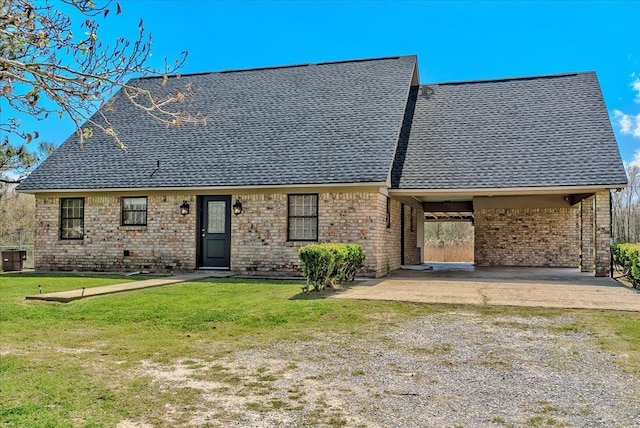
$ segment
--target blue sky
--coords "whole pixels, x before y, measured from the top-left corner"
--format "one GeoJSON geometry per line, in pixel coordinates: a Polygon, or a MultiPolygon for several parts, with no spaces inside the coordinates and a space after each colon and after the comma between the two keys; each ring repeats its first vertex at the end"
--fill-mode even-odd
{"type": "MultiPolygon", "coordinates": [[[[418,54],[421,83],[484,79],[596,70],[623,159],[628,163],[640,160],[640,1],[604,2],[589,1],[551,2],[488,2],[352,1],[330,2],[325,1],[235,2],[211,1],[139,1],[121,0],[122,15],[110,15],[101,25],[101,39],[113,39],[118,36],[134,37],[138,21],[142,16],[146,27],[153,35],[153,61],[160,65],[163,57],[175,58],[184,49],[190,53],[182,73],[224,70],[408,54],[418,54]]],[[[70,122],[52,119],[36,126],[46,140],[59,144],[74,130],[70,122]]]]}

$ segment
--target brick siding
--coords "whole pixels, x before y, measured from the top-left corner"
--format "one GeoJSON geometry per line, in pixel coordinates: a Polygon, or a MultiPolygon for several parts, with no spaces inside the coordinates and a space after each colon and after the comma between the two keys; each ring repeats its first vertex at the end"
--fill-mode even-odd
{"type": "Polygon", "coordinates": [[[475,264],[479,266],[522,266],[545,267],[577,267],[579,263],[579,245],[578,212],[575,206],[565,208],[516,208],[512,209],[498,208],[475,209],[475,264]]]}
{"type": "MultiPolygon", "coordinates": [[[[54,270],[99,271],[126,270],[177,271],[194,269],[196,265],[196,237],[197,199],[195,195],[148,195],[148,226],[120,226],[121,210],[120,195],[85,195],[84,240],[59,240],[60,198],[37,196],[35,258],[36,268],[41,271],[54,270]],[[178,208],[184,199],[191,205],[191,213],[183,218],[178,208]],[[123,255],[126,249],[130,255],[123,255]]],[[[318,217],[319,242],[350,242],[362,245],[367,257],[362,275],[380,276],[400,267],[400,202],[391,199],[391,228],[386,228],[386,196],[376,192],[319,193],[318,217]]],[[[238,216],[232,215],[231,252],[231,269],[243,274],[264,276],[271,275],[299,275],[301,270],[296,250],[309,242],[287,242],[287,193],[259,194],[232,195],[232,203],[239,195],[243,205],[243,212],[238,216]]],[[[419,257],[415,231],[410,231],[410,208],[405,209],[405,257],[408,263],[415,263],[419,257]]]]}
{"type": "Polygon", "coordinates": [[[148,213],[147,226],[121,226],[121,205],[119,196],[85,196],[84,215],[84,240],[59,240],[60,198],[36,196],[36,207],[35,265],[38,270],[68,270],[91,271],[128,270],[150,269],[163,271],[193,269],[195,257],[195,224],[189,216],[185,217],[181,216],[177,207],[185,200],[189,201],[191,206],[195,206],[195,198],[183,195],[164,196],[148,196],[148,213]],[[124,255],[125,250],[129,250],[129,256],[124,255]]]}
{"type": "Polygon", "coordinates": [[[581,272],[593,272],[595,268],[594,260],[595,254],[595,242],[594,207],[595,199],[591,197],[581,201],[580,206],[581,247],[581,272]]]}
{"type": "Polygon", "coordinates": [[[611,272],[611,253],[610,249],[611,241],[611,216],[610,191],[602,191],[595,194],[594,222],[595,232],[595,276],[610,276],[611,272]]]}

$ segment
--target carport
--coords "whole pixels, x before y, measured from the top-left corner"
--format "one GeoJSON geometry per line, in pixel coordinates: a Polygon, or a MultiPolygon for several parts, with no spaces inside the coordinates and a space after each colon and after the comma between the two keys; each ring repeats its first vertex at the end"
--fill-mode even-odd
{"type": "Polygon", "coordinates": [[[477,266],[541,267],[574,268],[600,276],[610,276],[611,203],[610,191],[626,186],[626,176],[595,73],[574,73],[553,76],[447,83],[421,86],[410,94],[403,128],[391,176],[389,195],[405,203],[420,207],[425,219],[454,219],[472,221],[474,225],[474,259],[477,266]]]}
{"type": "Polygon", "coordinates": [[[591,272],[598,276],[610,276],[611,205],[610,200],[610,189],[586,187],[565,187],[550,189],[522,189],[498,188],[482,190],[461,189],[457,191],[393,189],[392,194],[402,200],[412,199],[420,202],[425,221],[471,221],[474,226],[474,258],[476,266],[502,266],[579,268],[583,272],[591,272]]]}

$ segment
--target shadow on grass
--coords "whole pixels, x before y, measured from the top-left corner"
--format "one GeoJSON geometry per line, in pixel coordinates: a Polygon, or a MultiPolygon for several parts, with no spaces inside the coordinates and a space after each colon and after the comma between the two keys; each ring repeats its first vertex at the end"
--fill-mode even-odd
{"type": "Polygon", "coordinates": [[[638,294],[640,294],[640,287],[634,287],[634,285],[626,278],[623,276],[614,277],[612,278],[619,283],[621,285],[637,293],[638,294]]]}
{"type": "Polygon", "coordinates": [[[335,288],[328,288],[324,290],[314,290],[310,288],[305,292],[305,286],[301,287],[301,292],[288,299],[291,300],[320,300],[332,297],[340,294],[356,286],[371,285],[369,280],[362,280],[358,281],[353,281],[341,283],[335,288]]]}
{"type": "Polygon", "coordinates": [[[21,272],[3,273],[1,278],[41,278],[52,277],[56,278],[63,277],[90,278],[115,279],[140,280],[163,278],[169,278],[169,275],[157,274],[152,274],[128,275],[121,273],[99,272],[66,272],[60,271],[58,272],[42,272],[38,273],[34,272],[21,272]]]}

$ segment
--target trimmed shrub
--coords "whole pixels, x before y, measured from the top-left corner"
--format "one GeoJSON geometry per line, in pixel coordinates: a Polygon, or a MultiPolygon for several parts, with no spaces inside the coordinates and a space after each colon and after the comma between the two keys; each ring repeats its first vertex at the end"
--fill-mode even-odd
{"type": "Polygon", "coordinates": [[[347,252],[347,255],[343,271],[342,279],[346,281],[353,281],[355,277],[356,273],[364,267],[365,256],[364,251],[361,245],[355,244],[344,244],[347,252]]]}
{"type": "Polygon", "coordinates": [[[344,275],[344,267],[347,260],[348,252],[344,244],[333,243],[320,244],[329,251],[333,256],[333,268],[331,273],[328,279],[329,281],[329,286],[334,287],[336,286],[338,281],[342,280],[344,275]]]}
{"type": "Polygon", "coordinates": [[[613,244],[611,248],[614,264],[617,270],[622,273],[622,276],[629,280],[634,288],[640,288],[640,244],[613,244]]]}
{"type": "Polygon", "coordinates": [[[313,244],[298,249],[298,255],[303,264],[303,274],[307,279],[307,283],[312,286],[315,290],[323,290],[330,281],[330,277],[334,269],[334,255],[320,244],[313,244]]]}
{"type": "Polygon", "coordinates": [[[335,287],[338,281],[353,280],[356,274],[364,265],[365,256],[362,247],[356,244],[325,243],[323,244],[313,244],[303,247],[298,250],[298,255],[303,265],[302,271],[307,280],[308,285],[312,286],[315,291],[322,290],[328,287],[335,287]]]}

